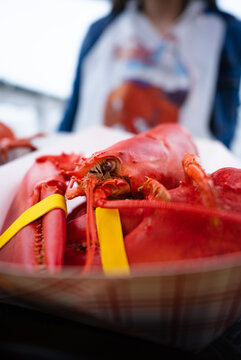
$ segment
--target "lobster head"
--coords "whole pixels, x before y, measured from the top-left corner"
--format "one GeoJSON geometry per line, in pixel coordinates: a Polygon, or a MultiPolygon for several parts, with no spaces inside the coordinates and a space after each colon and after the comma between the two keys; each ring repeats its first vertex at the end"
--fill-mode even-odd
{"type": "Polygon", "coordinates": [[[96,152],[88,158],[83,158],[76,166],[74,170],[68,173],[71,177],[65,196],[69,199],[79,196],[86,195],[88,187],[92,189],[96,196],[98,192],[98,199],[102,196],[109,197],[120,197],[131,195],[132,198],[140,198],[140,193],[139,188],[143,185],[147,177],[157,180],[169,189],[178,186],[180,180],[184,180],[184,173],[182,165],[182,159],[186,153],[197,154],[197,150],[189,133],[177,124],[162,124],[144,133],[139,134],[131,138],[119,142],[102,151],[96,152]]]}
{"type": "Polygon", "coordinates": [[[91,188],[94,194],[94,198],[99,200],[103,197],[105,199],[110,196],[115,197],[131,193],[131,182],[129,174],[132,172],[126,165],[126,160],[124,167],[123,153],[119,152],[109,154],[105,152],[97,152],[88,158],[82,158],[73,171],[68,171],[67,173],[71,178],[67,187],[66,194],[67,199],[72,199],[78,196],[83,196],[87,194],[89,188],[91,188]]]}

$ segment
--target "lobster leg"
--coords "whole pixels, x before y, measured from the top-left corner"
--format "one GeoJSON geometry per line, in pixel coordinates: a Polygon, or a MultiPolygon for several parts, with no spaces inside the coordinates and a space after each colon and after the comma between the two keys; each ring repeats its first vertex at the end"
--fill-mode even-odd
{"type": "Polygon", "coordinates": [[[148,178],[146,182],[139,189],[142,193],[146,199],[158,199],[164,201],[170,201],[188,203],[199,204],[205,207],[210,208],[217,209],[218,207],[217,197],[218,197],[217,191],[211,175],[208,175],[200,165],[199,160],[197,156],[193,154],[186,154],[183,159],[182,162],[185,175],[185,182],[181,181],[178,187],[170,190],[168,190],[161,184],[157,180],[148,178]]]}

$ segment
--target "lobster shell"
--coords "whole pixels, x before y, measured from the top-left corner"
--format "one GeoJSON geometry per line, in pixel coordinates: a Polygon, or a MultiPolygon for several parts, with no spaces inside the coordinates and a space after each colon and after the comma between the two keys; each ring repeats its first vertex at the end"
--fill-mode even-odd
{"type": "MultiPolygon", "coordinates": [[[[30,224],[24,227],[0,250],[0,260],[11,263],[20,264],[27,270],[36,271],[47,268],[49,272],[60,271],[63,261],[64,250],[66,235],[66,219],[65,212],[61,209],[53,209],[48,213],[30,224]]],[[[59,156],[45,156],[37,158],[35,162],[26,174],[23,179],[14,198],[6,216],[1,232],[3,232],[26,210],[41,200],[52,194],[60,194],[64,196],[66,185],[66,176],[62,170],[67,168],[70,169],[72,165],[80,156],[63,154],[59,156]]]]}

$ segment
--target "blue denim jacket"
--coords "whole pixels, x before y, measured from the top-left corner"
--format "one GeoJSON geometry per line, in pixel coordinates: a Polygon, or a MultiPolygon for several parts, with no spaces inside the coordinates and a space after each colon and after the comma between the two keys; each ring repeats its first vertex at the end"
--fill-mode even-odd
{"type": "MultiPolygon", "coordinates": [[[[241,21],[226,13],[222,12],[216,8],[207,8],[206,12],[211,14],[215,13],[222,17],[226,24],[226,34],[220,59],[217,83],[215,96],[209,124],[211,131],[215,137],[229,147],[234,136],[237,123],[240,100],[239,87],[240,89],[241,63],[241,21]]],[[[91,25],[82,45],[78,61],[73,88],[72,94],[68,102],[64,116],[60,124],[59,131],[72,131],[76,113],[79,106],[79,95],[81,84],[81,72],[83,60],[88,53],[95,44],[106,29],[116,18],[119,14],[111,12],[109,15],[97,21],[91,25]]]]}

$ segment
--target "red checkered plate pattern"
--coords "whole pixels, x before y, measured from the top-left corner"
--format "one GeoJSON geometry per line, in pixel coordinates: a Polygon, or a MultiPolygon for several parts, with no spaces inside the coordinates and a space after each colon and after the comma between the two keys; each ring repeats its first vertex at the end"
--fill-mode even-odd
{"type": "MultiPolygon", "coordinates": [[[[82,275],[75,269],[67,269],[60,274],[55,276],[44,274],[31,274],[24,272],[21,268],[4,263],[0,263],[0,300],[9,301],[18,301],[27,306],[43,308],[51,312],[56,312],[95,325],[110,328],[179,348],[195,351],[201,350],[216,338],[234,322],[241,317],[241,253],[203,259],[164,263],[154,268],[146,264],[141,267],[132,269],[131,275],[127,277],[108,277],[94,273],[90,275],[82,275]]],[[[67,135],[48,147],[3,166],[0,170],[0,186],[3,199],[0,208],[2,222],[21,177],[32,162],[34,157],[44,153],[57,153],[62,150],[66,152],[71,151],[71,147],[76,146],[75,151],[89,153],[107,146],[129,135],[112,130],[99,128],[89,130],[78,135],[67,135]],[[90,149],[84,144],[89,135],[94,138],[96,148],[90,149]],[[18,177],[12,176],[17,173],[18,177]]],[[[233,166],[240,167],[240,163],[220,144],[216,142],[209,142],[198,140],[201,160],[207,170],[211,172],[222,166],[233,166]],[[215,156],[222,159],[222,163],[214,162],[215,156]]]]}

